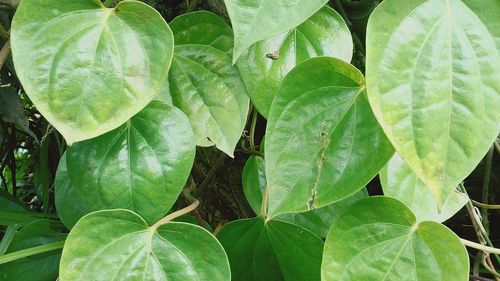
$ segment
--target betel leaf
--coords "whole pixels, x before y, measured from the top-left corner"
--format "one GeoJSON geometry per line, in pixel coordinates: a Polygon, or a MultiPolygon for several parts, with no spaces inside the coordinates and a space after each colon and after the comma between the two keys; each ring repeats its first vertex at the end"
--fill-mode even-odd
{"type": "Polygon", "coordinates": [[[323,241],[318,237],[302,227],[281,221],[271,221],[265,222],[263,218],[254,218],[234,221],[224,226],[219,233],[217,237],[226,251],[230,262],[233,281],[277,281],[281,280],[312,281],[320,280],[320,272],[321,256],[323,248],[323,241]]]}
{"type": "Polygon", "coordinates": [[[267,119],[273,98],[284,77],[293,67],[309,58],[320,56],[327,56],[339,58],[347,62],[351,61],[353,50],[352,38],[348,28],[340,15],[334,10],[326,6],[296,28],[256,43],[238,60],[237,66],[253,103],[260,113],[267,119]]]}
{"type": "Polygon", "coordinates": [[[261,214],[262,201],[265,191],[266,187],[265,162],[263,158],[259,156],[251,156],[244,165],[242,173],[242,187],[246,198],[251,208],[257,215],[261,214]]]}
{"type": "Polygon", "coordinates": [[[369,101],[378,120],[397,151],[417,176],[429,187],[441,207],[458,184],[476,167],[500,131],[500,72],[498,68],[500,64],[500,33],[496,17],[487,9],[500,10],[496,1],[424,0],[387,0],[374,10],[368,25],[366,74],[369,101]],[[472,10],[467,4],[473,3],[476,9],[472,10]]]}
{"type": "Polygon", "coordinates": [[[231,55],[234,42],[233,41],[233,33],[231,27],[220,17],[208,11],[197,11],[180,15],[173,19],[169,24],[174,36],[175,45],[195,44],[204,45],[209,45],[224,52],[229,55],[231,55]]]}
{"type": "Polygon", "coordinates": [[[322,266],[322,281],[384,280],[389,281],[425,281],[429,280],[438,281],[466,281],[469,277],[469,261],[466,249],[457,236],[445,226],[435,222],[426,221],[417,224],[415,216],[404,204],[392,198],[384,197],[372,197],[354,203],[350,208],[332,227],[325,243],[322,266]]]}
{"type": "Polygon", "coordinates": [[[229,55],[209,45],[185,44],[176,47],[168,82],[173,104],[186,113],[190,120],[195,136],[197,146],[211,146],[215,144],[217,148],[232,157],[245,125],[249,106],[249,99],[246,94],[246,90],[237,70],[231,63],[229,55]]]}
{"type": "Polygon", "coordinates": [[[151,280],[160,281],[183,281],[188,280],[211,281],[215,280],[230,281],[230,271],[227,257],[220,243],[206,230],[198,226],[180,222],[169,222],[165,224],[149,226],[140,216],[128,210],[104,210],[91,213],[83,217],[75,226],[70,233],[64,247],[60,267],[60,281],[71,281],[89,280],[98,281],[120,280],[135,281],[151,280]]]}
{"type": "Polygon", "coordinates": [[[438,210],[438,205],[429,188],[418,179],[417,177],[405,163],[397,153],[396,153],[383,169],[379,173],[381,185],[383,189],[384,195],[395,198],[406,204],[410,208],[417,218],[417,222],[422,221],[431,221],[442,222],[447,220],[460,210],[464,206],[468,200],[467,196],[457,190],[451,194],[445,202],[441,211],[438,210]]]}
{"type": "Polygon", "coordinates": [[[60,207],[62,220],[70,227],[81,217],[90,211],[114,208],[126,208],[134,211],[141,215],[147,222],[154,222],[164,216],[175,202],[183,187],[190,172],[194,160],[195,148],[192,132],[187,118],[180,110],[160,102],[154,101],[119,128],[97,138],[77,143],[68,149],[66,153],[66,163],[62,160],[58,172],[65,173],[63,164],[67,164],[67,174],[70,182],[62,175],[57,177],[56,185],[57,193],[56,204],[60,207]]]}
{"type": "MultiPolygon", "coordinates": [[[[298,213],[292,213],[279,215],[276,219],[282,221],[291,223],[307,229],[321,238],[325,238],[332,224],[345,210],[348,206],[355,202],[368,196],[366,189],[363,189],[347,198],[320,208],[298,213]]],[[[253,211],[260,216],[266,215],[262,211],[262,200],[264,196],[266,187],[265,168],[264,159],[258,156],[251,156],[247,161],[244,167],[242,177],[242,183],[245,196],[253,211]]]]}
{"type": "Polygon", "coordinates": [[[45,1],[23,0],[18,8],[12,23],[11,42],[14,62],[17,74],[26,92],[37,108],[44,116],[65,138],[68,144],[95,137],[118,127],[146,106],[158,92],[167,75],[173,52],[173,36],[167,24],[158,12],[144,3],[137,1],[122,1],[113,8],[105,8],[98,0],[49,0],[45,1]]]}
{"type": "Polygon", "coordinates": [[[266,173],[268,185],[269,217],[273,217],[281,213],[303,211],[324,206],[348,197],[365,186],[378,172],[392,156],[393,149],[373,115],[365,95],[363,76],[356,68],[338,59],[322,57],[309,59],[296,67],[285,77],[272,105],[266,133],[266,173]]]}
{"type": "Polygon", "coordinates": [[[234,45],[233,64],[237,60],[244,51],[253,44],[268,37],[270,37],[291,29],[302,23],[323,7],[329,0],[224,0],[234,31],[234,45]]]}
{"type": "MultiPolygon", "coordinates": [[[[0,280],[5,281],[19,280],[42,281],[52,281],[57,279],[61,251],[58,250],[23,258],[0,265],[0,280]]],[[[52,229],[48,220],[37,220],[26,225],[16,232],[14,237],[6,254],[58,241],[63,241],[67,235],[59,233],[52,229]]]]}

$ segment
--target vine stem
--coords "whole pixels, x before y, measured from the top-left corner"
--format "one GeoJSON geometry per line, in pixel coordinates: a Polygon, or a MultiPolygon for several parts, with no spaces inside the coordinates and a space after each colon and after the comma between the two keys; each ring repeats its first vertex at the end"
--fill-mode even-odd
{"type": "Polygon", "coordinates": [[[55,242],[22,250],[14,252],[0,256],[0,264],[3,264],[12,261],[42,253],[48,252],[56,250],[63,248],[65,241],[58,241],[56,242],[55,242]]]}
{"type": "Polygon", "coordinates": [[[500,249],[492,247],[491,247],[474,242],[464,239],[460,238],[460,239],[465,246],[479,250],[480,250],[487,253],[500,254],[500,249]]]}
{"type": "Polygon", "coordinates": [[[190,205],[180,210],[174,212],[166,216],[162,219],[160,220],[151,227],[152,230],[155,230],[162,225],[165,224],[178,217],[189,213],[196,209],[199,205],[199,201],[197,200],[190,205]]]}

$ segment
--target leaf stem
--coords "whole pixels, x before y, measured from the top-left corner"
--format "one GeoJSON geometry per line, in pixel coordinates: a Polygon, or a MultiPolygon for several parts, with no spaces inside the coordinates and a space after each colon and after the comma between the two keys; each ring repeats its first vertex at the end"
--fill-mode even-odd
{"type": "MultiPolygon", "coordinates": [[[[494,148],[492,145],[491,147],[487,154],[485,158],[485,163],[483,180],[482,195],[482,202],[484,202],[488,205],[489,197],[489,190],[491,174],[492,162],[494,148]]],[[[483,224],[487,233],[489,234],[489,224],[488,209],[484,208],[482,210],[481,208],[481,213],[483,224]]]]}
{"type": "Polygon", "coordinates": [[[180,210],[174,212],[166,216],[162,219],[160,220],[151,227],[152,230],[155,230],[162,225],[165,224],[178,217],[189,213],[194,210],[199,206],[199,201],[197,200],[190,205],[180,210]]]}
{"type": "Polygon", "coordinates": [[[492,247],[491,247],[474,242],[464,239],[460,238],[460,239],[465,246],[479,250],[480,250],[486,253],[500,254],[500,249],[492,247]]]}
{"type": "Polygon", "coordinates": [[[474,200],[471,200],[471,201],[473,204],[474,205],[481,208],[488,209],[500,209],[500,205],[494,205],[482,203],[474,200]]]}
{"type": "Polygon", "coordinates": [[[252,119],[250,129],[250,137],[249,135],[250,141],[250,146],[252,151],[257,151],[257,150],[255,146],[255,132],[258,116],[257,110],[254,107],[252,115],[252,119]]]}
{"type": "Polygon", "coordinates": [[[3,264],[8,262],[35,255],[56,250],[63,248],[65,241],[58,241],[51,243],[47,244],[26,249],[14,252],[1,256],[0,257],[0,264],[3,264]]]}

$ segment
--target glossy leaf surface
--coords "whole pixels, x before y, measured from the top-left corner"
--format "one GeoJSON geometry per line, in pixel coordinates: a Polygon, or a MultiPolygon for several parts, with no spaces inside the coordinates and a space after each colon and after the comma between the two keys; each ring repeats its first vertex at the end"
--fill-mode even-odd
{"type": "Polygon", "coordinates": [[[326,6],[296,28],[273,37],[262,40],[253,45],[240,59],[237,64],[252,101],[255,106],[264,117],[268,117],[272,101],[285,75],[298,64],[312,57],[323,56],[335,57],[347,62],[351,61],[353,49],[352,37],[347,26],[340,15],[334,10],[326,6]]]}
{"type": "MultiPolygon", "coordinates": [[[[164,216],[175,202],[185,183],[190,172],[194,160],[195,148],[192,132],[188,120],[182,112],[174,107],[154,101],[125,124],[117,129],[97,138],[78,143],[68,149],[66,155],[67,172],[69,179],[69,184],[64,183],[65,179],[61,178],[61,183],[57,188],[62,195],[58,195],[58,205],[64,209],[69,205],[68,209],[62,212],[72,215],[62,220],[69,223],[69,227],[81,217],[90,211],[113,208],[126,208],[134,211],[141,215],[148,222],[154,222],[164,216]]],[[[64,167],[60,166],[60,171],[64,173],[64,167]]]]}
{"type": "Polygon", "coordinates": [[[333,226],[326,241],[322,265],[322,281],[359,281],[363,280],[410,281],[466,281],[469,277],[469,261],[466,249],[457,236],[446,227],[435,222],[422,222],[417,225],[415,217],[409,209],[402,203],[394,199],[386,197],[373,197],[356,202],[350,207],[352,211],[345,213],[333,226]]]}
{"type": "Polygon", "coordinates": [[[208,45],[187,44],[176,47],[171,69],[169,73],[169,89],[174,105],[184,111],[189,118],[195,135],[197,146],[210,146],[215,144],[217,148],[232,157],[235,148],[244,128],[249,107],[249,99],[244,85],[235,67],[231,65],[230,57],[222,51],[208,45]]]}
{"type": "Polygon", "coordinates": [[[429,187],[441,207],[459,183],[476,167],[500,131],[500,66],[500,34],[498,18],[493,16],[500,9],[497,1],[424,0],[412,1],[389,0],[383,2],[373,13],[368,24],[366,73],[369,99],[374,112],[388,137],[401,156],[418,177],[429,187]]]}
{"type": "MultiPolygon", "coordinates": [[[[332,204],[316,209],[304,212],[278,215],[277,220],[291,223],[302,227],[310,231],[321,238],[326,238],[328,232],[332,224],[345,210],[348,206],[355,202],[368,196],[366,189],[362,190],[347,198],[332,204]]],[[[265,167],[264,160],[258,156],[251,156],[247,161],[243,170],[242,180],[245,196],[252,209],[257,215],[261,215],[262,201],[266,188],[265,167]]]]}
{"type": "Polygon", "coordinates": [[[122,1],[113,9],[104,8],[98,0],[51,0],[45,1],[23,0],[16,12],[12,25],[11,45],[17,74],[28,95],[42,115],[61,132],[69,144],[98,136],[121,125],[147,105],[158,92],[167,75],[173,52],[173,36],[168,26],[159,13],[140,1],[122,1]]]}
{"type": "Polygon", "coordinates": [[[310,59],[293,69],[285,78],[273,102],[266,133],[266,174],[268,183],[269,205],[269,216],[273,217],[281,213],[303,211],[328,205],[351,195],[366,185],[378,172],[392,156],[393,149],[374,117],[366,98],[363,85],[364,81],[361,73],[352,66],[338,59],[321,57],[310,59]]]}
{"type": "Polygon", "coordinates": [[[204,45],[209,45],[224,52],[229,55],[231,55],[234,42],[233,41],[233,33],[231,27],[220,17],[208,11],[196,11],[178,16],[169,24],[175,39],[175,45],[195,44],[204,45]]]}
{"type": "MultiPolygon", "coordinates": [[[[5,281],[21,280],[40,281],[52,281],[57,279],[59,266],[59,262],[61,255],[61,251],[59,250],[20,259],[4,264],[0,265],[0,280],[5,281]]],[[[8,249],[7,254],[18,251],[58,241],[64,240],[66,235],[57,232],[51,228],[49,220],[37,220],[26,225],[17,231],[8,249]]]]}
{"type": "Polygon", "coordinates": [[[60,281],[77,281],[86,280],[103,281],[116,280],[139,281],[183,281],[188,280],[211,281],[215,280],[230,281],[230,270],[226,255],[220,243],[207,231],[200,227],[187,223],[169,222],[158,227],[148,227],[147,223],[138,215],[128,210],[105,210],[92,213],[82,218],[71,231],[66,241],[61,260],[60,281]]]}
{"type": "Polygon", "coordinates": [[[262,281],[294,280],[313,281],[320,280],[320,273],[321,255],[323,248],[323,241],[307,230],[296,225],[280,221],[270,221],[266,222],[261,218],[234,221],[223,227],[217,237],[227,252],[230,262],[233,281],[262,281]]]}
{"type": "Polygon", "coordinates": [[[384,195],[395,198],[406,204],[412,211],[415,215],[418,221],[429,221],[444,222],[455,214],[465,205],[468,200],[467,196],[457,190],[450,194],[449,198],[445,202],[440,213],[436,200],[429,188],[418,179],[417,177],[405,163],[398,154],[395,154],[385,167],[381,171],[379,175],[381,184],[383,189],[384,195]]]}
{"type": "Polygon", "coordinates": [[[245,50],[253,44],[264,39],[289,30],[297,26],[306,20],[319,10],[329,1],[325,0],[224,0],[234,31],[234,47],[233,62],[235,62],[245,50]]]}
{"type": "Polygon", "coordinates": [[[251,156],[247,161],[243,169],[242,176],[242,185],[245,196],[250,206],[255,214],[259,215],[261,211],[263,195],[265,191],[266,187],[265,163],[264,159],[259,156],[251,156]]]}

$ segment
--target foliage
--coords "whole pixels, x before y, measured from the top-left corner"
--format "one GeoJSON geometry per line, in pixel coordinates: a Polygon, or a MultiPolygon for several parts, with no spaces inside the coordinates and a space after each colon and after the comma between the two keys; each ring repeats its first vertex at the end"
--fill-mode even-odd
{"type": "Polygon", "coordinates": [[[210,0],[164,1],[108,0],[0,1],[0,70],[0,202],[0,280],[72,281],[77,280],[241,280],[250,281],[369,280],[454,281],[499,279],[500,250],[494,247],[500,236],[491,220],[499,220],[493,186],[497,184],[500,123],[500,4],[494,0],[362,0],[210,0]],[[473,228],[460,228],[472,223],[473,228]]]}

